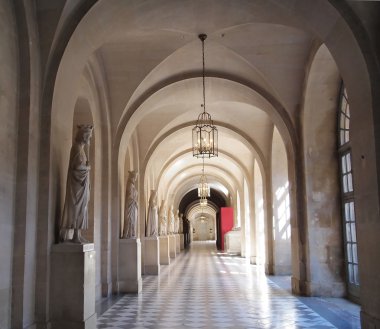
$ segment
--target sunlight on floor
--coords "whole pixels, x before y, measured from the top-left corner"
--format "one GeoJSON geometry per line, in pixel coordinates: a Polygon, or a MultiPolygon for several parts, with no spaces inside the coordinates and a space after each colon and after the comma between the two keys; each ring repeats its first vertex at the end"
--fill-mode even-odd
{"type": "Polygon", "coordinates": [[[345,314],[331,316],[328,312],[328,308],[320,315],[304,302],[281,287],[264,274],[262,266],[251,265],[243,258],[215,251],[215,243],[209,242],[193,242],[189,251],[181,253],[167,266],[161,266],[161,274],[157,276],[143,276],[143,291],[138,295],[133,294],[124,296],[98,318],[98,328],[152,328],[176,328],[235,328],[359,328],[354,316],[351,322],[345,314]]]}

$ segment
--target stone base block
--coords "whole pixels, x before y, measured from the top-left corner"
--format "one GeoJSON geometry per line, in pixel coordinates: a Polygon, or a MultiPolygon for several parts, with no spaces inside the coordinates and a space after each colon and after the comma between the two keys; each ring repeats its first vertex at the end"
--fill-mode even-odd
{"type": "Polygon", "coordinates": [[[176,242],[176,254],[179,254],[180,252],[180,236],[179,234],[175,234],[176,242]]]}
{"type": "Polygon", "coordinates": [[[169,265],[170,263],[169,244],[169,237],[167,236],[160,236],[159,239],[159,244],[160,260],[160,264],[163,265],[169,265]]]}
{"type": "Polygon", "coordinates": [[[121,293],[140,293],[142,289],[142,278],[138,279],[120,280],[118,282],[118,292],[121,293]]]}
{"type": "Polygon", "coordinates": [[[24,329],[36,329],[37,328],[36,324],[32,324],[28,326],[23,328],[24,329]]]}
{"type": "Polygon", "coordinates": [[[237,231],[232,230],[225,234],[224,239],[224,241],[225,251],[230,254],[240,255],[241,253],[241,231],[235,230],[237,231]]]}
{"type": "Polygon", "coordinates": [[[112,284],[111,282],[109,283],[102,283],[101,287],[102,293],[102,297],[109,297],[112,293],[112,284]]]}
{"type": "Polygon", "coordinates": [[[273,264],[271,263],[265,263],[265,274],[268,275],[273,275],[274,273],[273,264]]]}
{"type": "Polygon", "coordinates": [[[305,281],[302,281],[297,278],[293,276],[291,278],[291,283],[292,293],[298,295],[306,295],[306,285],[305,281]]]}
{"type": "Polygon", "coordinates": [[[160,272],[160,248],[159,241],[158,237],[147,237],[145,238],[144,239],[144,274],[151,275],[158,275],[160,272]]]}
{"type": "Polygon", "coordinates": [[[156,266],[158,265],[144,265],[144,270],[146,275],[159,275],[160,273],[160,265],[156,266]]]}
{"type": "Polygon", "coordinates": [[[82,329],[96,329],[97,325],[95,309],[95,257],[94,244],[84,244],[65,243],[52,246],[51,277],[51,329],[75,328],[82,329]]]}
{"type": "Polygon", "coordinates": [[[176,239],[175,235],[169,235],[169,250],[170,258],[175,258],[176,256],[176,239]]]}
{"type": "Polygon", "coordinates": [[[376,318],[368,314],[364,311],[362,310],[360,313],[361,322],[361,326],[363,329],[365,328],[372,329],[376,329],[380,328],[380,318],[376,318]]]}
{"type": "Polygon", "coordinates": [[[341,298],[345,297],[346,293],[346,284],[343,282],[329,282],[327,279],[326,282],[306,282],[305,285],[306,289],[305,294],[308,296],[313,296],[330,297],[341,298]]]}
{"type": "Polygon", "coordinates": [[[79,323],[80,322],[62,321],[58,322],[54,321],[51,322],[51,328],[58,329],[68,329],[66,328],[75,329],[90,329],[97,328],[97,315],[95,314],[86,320],[79,323]]]}
{"type": "Polygon", "coordinates": [[[185,240],[184,238],[184,234],[182,233],[178,235],[180,235],[180,250],[184,250],[185,245],[184,244],[185,240]]]}
{"type": "Polygon", "coordinates": [[[119,293],[139,293],[142,288],[141,265],[141,244],[140,239],[119,239],[119,274],[118,289],[119,293]]]}

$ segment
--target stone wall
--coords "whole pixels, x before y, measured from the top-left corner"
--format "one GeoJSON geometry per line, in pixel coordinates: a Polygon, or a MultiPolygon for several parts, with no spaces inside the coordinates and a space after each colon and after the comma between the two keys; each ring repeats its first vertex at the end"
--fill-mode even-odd
{"type": "Polygon", "coordinates": [[[330,54],[325,46],[321,46],[313,57],[308,76],[305,93],[303,134],[304,144],[305,175],[307,207],[307,217],[309,252],[310,263],[309,267],[308,294],[328,296],[341,297],[345,295],[345,284],[342,279],[344,271],[342,224],[342,220],[340,212],[341,202],[339,185],[337,147],[337,134],[338,96],[341,82],[336,65],[330,54]]]}
{"type": "Polygon", "coordinates": [[[16,169],[17,115],[18,117],[17,104],[17,76],[18,72],[17,61],[18,57],[17,52],[17,40],[16,29],[10,1],[0,1],[0,120],[1,124],[0,133],[0,169],[1,173],[0,178],[0,281],[0,328],[10,328],[12,271],[14,220],[16,169]]]}
{"type": "Polygon", "coordinates": [[[288,172],[287,157],[285,147],[277,129],[275,127],[274,131],[272,145],[272,184],[273,198],[272,202],[273,206],[273,242],[274,264],[274,274],[279,275],[287,275],[291,274],[291,258],[290,213],[291,215],[289,196],[289,189],[288,172]]]}

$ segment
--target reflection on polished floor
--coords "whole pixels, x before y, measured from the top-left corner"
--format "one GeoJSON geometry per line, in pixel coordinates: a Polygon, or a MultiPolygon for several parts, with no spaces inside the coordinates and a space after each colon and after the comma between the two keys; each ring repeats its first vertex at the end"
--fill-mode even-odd
{"type": "Polygon", "coordinates": [[[342,299],[298,298],[286,290],[287,278],[266,277],[258,267],[246,263],[245,259],[217,252],[214,242],[193,242],[190,250],[183,252],[168,266],[161,266],[161,276],[144,276],[143,281],[143,291],[138,295],[125,295],[117,299],[113,305],[106,310],[98,309],[98,328],[176,328],[279,328],[360,328],[359,315],[359,307],[342,299]]]}

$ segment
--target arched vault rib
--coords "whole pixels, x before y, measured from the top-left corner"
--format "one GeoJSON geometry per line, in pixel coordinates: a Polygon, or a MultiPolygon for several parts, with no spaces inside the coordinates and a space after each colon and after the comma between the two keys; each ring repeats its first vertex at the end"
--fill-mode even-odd
{"type": "MultiPolygon", "coordinates": [[[[174,197],[173,204],[179,204],[183,197],[191,190],[196,188],[196,185],[199,181],[199,176],[193,176],[183,180],[182,184],[179,184],[174,192],[174,197]]],[[[213,174],[207,175],[213,183],[217,182],[223,186],[228,190],[229,194],[226,198],[230,197],[234,200],[234,193],[230,193],[237,189],[240,193],[242,190],[234,181],[235,189],[231,183],[230,183],[223,177],[221,175],[217,176],[213,174]]],[[[221,190],[220,192],[224,194],[221,190]]]]}
{"type": "MultiPolygon", "coordinates": [[[[191,164],[183,166],[175,173],[165,177],[165,172],[162,175],[168,183],[165,185],[165,189],[169,195],[170,189],[166,187],[167,186],[173,186],[174,181],[180,179],[184,179],[190,177],[198,177],[198,182],[201,171],[201,163],[191,163],[191,164]]],[[[231,170],[231,168],[227,168],[227,166],[216,165],[215,163],[211,164],[205,165],[205,172],[208,177],[212,173],[214,169],[218,169],[224,172],[227,177],[233,177],[234,170],[231,170]]],[[[231,163],[228,167],[231,167],[231,164],[235,169],[239,170],[239,167],[235,164],[231,162],[231,163]]],[[[163,186],[164,182],[164,178],[159,181],[159,186],[163,186]]],[[[170,168],[167,169],[170,170],[170,168]]],[[[172,188],[175,189],[175,187],[172,188]]]]}
{"type": "MultiPolygon", "coordinates": [[[[131,104],[127,104],[120,119],[117,131],[116,139],[122,138],[118,136],[123,133],[123,128],[135,112],[150,98],[164,89],[183,81],[195,79],[200,79],[202,76],[202,72],[198,70],[174,75],[160,82],[153,86],[133,102],[131,104]]],[[[259,95],[274,107],[283,119],[283,121],[292,126],[290,117],[281,103],[274,95],[257,84],[253,81],[245,79],[239,76],[233,74],[220,71],[210,70],[208,68],[207,72],[206,79],[218,79],[230,81],[250,89],[259,95]]]]}
{"type": "MultiPolygon", "coordinates": [[[[233,194],[230,194],[230,191],[234,189],[229,185],[227,181],[223,178],[211,176],[212,181],[210,184],[210,188],[217,191],[221,196],[222,194],[224,201],[225,199],[226,204],[235,199],[233,194]],[[224,188],[220,188],[221,185],[224,188]]],[[[197,181],[196,177],[188,177],[190,178],[182,183],[175,192],[174,204],[180,204],[182,199],[186,196],[186,194],[197,188],[197,181]]]]}
{"type": "Polygon", "coordinates": [[[205,215],[209,215],[211,218],[215,218],[216,214],[216,210],[214,206],[212,205],[206,207],[202,209],[201,210],[200,206],[194,203],[195,204],[190,205],[187,210],[185,214],[187,218],[191,221],[195,220],[196,219],[198,214],[200,213],[205,215]]]}
{"type": "MultiPolygon", "coordinates": [[[[184,159],[190,155],[191,155],[191,149],[187,149],[173,155],[165,164],[159,174],[157,178],[157,183],[161,182],[162,177],[170,170],[172,165],[174,164],[179,160],[184,159]]],[[[224,156],[225,157],[237,168],[243,172],[243,177],[244,175],[246,179],[249,179],[249,168],[246,168],[242,162],[238,160],[237,161],[233,155],[223,151],[220,151],[220,155],[224,156]]],[[[208,166],[212,166],[210,161],[205,165],[208,166]]],[[[200,161],[198,165],[202,164],[201,163],[200,161]]],[[[199,162],[199,159],[194,160],[198,160],[199,162]]],[[[192,156],[191,159],[193,159],[192,156]]]]}
{"type": "MultiPolygon", "coordinates": [[[[230,134],[235,138],[241,141],[245,147],[247,147],[252,153],[254,157],[257,161],[263,173],[265,172],[265,167],[263,163],[263,157],[262,153],[257,147],[253,141],[246,135],[242,137],[238,132],[231,130],[232,129],[227,129],[230,134]]],[[[174,135],[181,128],[176,127],[170,131],[165,134],[159,139],[155,142],[149,150],[147,155],[141,168],[143,175],[143,181],[146,182],[145,178],[146,176],[149,165],[149,161],[153,158],[154,153],[157,149],[160,144],[163,143],[166,138],[170,138],[173,133],[174,135]]],[[[163,172],[169,168],[171,164],[181,158],[185,155],[191,153],[191,149],[185,149],[175,154],[165,162],[164,166],[160,173],[157,177],[157,182],[160,181],[163,172]]],[[[250,168],[246,168],[243,163],[239,163],[239,161],[236,161],[244,173],[245,177],[249,180],[249,172],[250,168]]],[[[231,154],[228,155],[232,159],[236,157],[231,154]]],[[[221,127],[227,126],[229,128],[228,125],[221,124],[221,127]]],[[[190,130],[189,125],[183,125],[186,127],[189,127],[189,132],[190,130]]],[[[183,129],[184,127],[180,127],[183,129]]]]}
{"type": "MultiPolygon", "coordinates": [[[[242,185],[235,177],[232,172],[224,167],[220,166],[213,165],[207,167],[206,174],[208,179],[208,183],[216,182],[220,183],[225,187],[226,187],[230,194],[233,194],[234,190],[237,189],[242,190],[242,185]]],[[[182,186],[191,186],[196,186],[199,181],[200,173],[200,168],[198,165],[197,167],[193,166],[193,170],[190,171],[189,168],[183,168],[175,178],[169,181],[166,189],[168,195],[174,195],[176,199],[178,190],[180,190],[182,186]],[[189,173],[185,176],[181,178],[181,173],[189,173]]]]}
{"type": "MultiPolygon", "coordinates": [[[[248,135],[237,128],[233,127],[227,123],[216,121],[218,122],[214,122],[219,129],[221,127],[226,129],[230,135],[238,140],[251,151],[253,155],[258,162],[261,169],[263,169],[266,165],[266,160],[262,152],[258,146],[248,135]]],[[[165,139],[169,139],[170,137],[181,129],[189,128],[189,141],[191,137],[191,129],[194,125],[194,123],[186,123],[181,125],[174,127],[160,136],[151,146],[147,152],[143,162],[142,168],[144,172],[153,154],[157,149],[160,144],[164,142],[165,139]]],[[[192,150],[188,150],[188,152],[192,152],[192,150]]]]}
{"type": "MultiPolygon", "coordinates": [[[[224,99],[224,101],[233,101],[245,103],[260,109],[268,114],[269,117],[279,130],[281,135],[284,140],[286,145],[291,146],[291,150],[298,142],[294,127],[288,114],[284,108],[272,95],[260,94],[257,90],[253,89],[256,86],[250,86],[247,80],[245,85],[238,81],[228,80],[215,77],[214,79],[220,79],[216,82],[219,87],[223,85],[226,89],[225,83],[232,85],[235,91],[240,90],[240,95],[241,99],[234,99],[231,94],[229,99],[224,99]]],[[[138,108],[127,111],[120,121],[116,134],[115,148],[120,144],[120,152],[123,153],[123,149],[127,143],[131,134],[145,116],[152,112],[157,110],[162,102],[162,97],[161,93],[170,94],[179,90],[177,84],[192,83],[191,79],[184,80],[182,79],[157,91],[142,103],[138,108]]],[[[177,124],[177,128],[188,125],[185,123],[177,124]]],[[[160,106],[168,106],[168,103],[165,103],[160,106]]],[[[235,93],[234,97],[238,97],[239,93],[235,93]]],[[[166,136],[168,133],[164,130],[162,130],[166,136]]],[[[184,90],[187,90],[191,87],[187,86],[184,90]]],[[[241,131],[240,134],[248,135],[241,131]]],[[[169,131],[173,131],[173,128],[169,129],[169,131]]],[[[169,99],[169,96],[164,99],[169,99]]],[[[210,76],[208,80],[212,78],[210,76]]],[[[178,106],[178,100],[176,105],[178,106]]],[[[256,144],[252,142],[252,145],[256,144]]],[[[198,81],[196,84],[199,85],[198,81]]]]}

